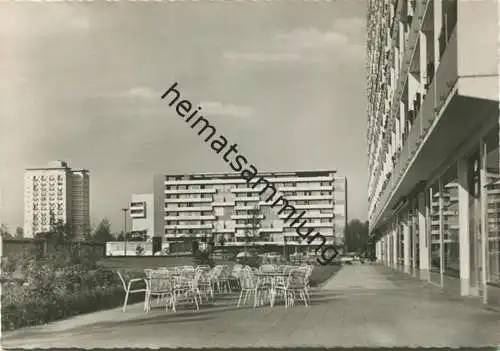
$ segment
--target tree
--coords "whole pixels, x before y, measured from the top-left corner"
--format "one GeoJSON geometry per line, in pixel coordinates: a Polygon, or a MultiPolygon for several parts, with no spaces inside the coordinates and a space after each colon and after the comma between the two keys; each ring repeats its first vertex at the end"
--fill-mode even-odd
{"type": "Polygon", "coordinates": [[[348,251],[353,252],[364,252],[367,248],[369,236],[368,235],[368,221],[363,222],[358,219],[354,219],[349,222],[345,230],[345,245],[348,251]]]}
{"type": "Polygon", "coordinates": [[[70,225],[61,220],[57,221],[51,221],[50,231],[46,232],[41,232],[36,235],[38,238],[54,240],[57,244],[61,244],[65,242],[69,242],[74,241],[75,236],[73,231],[70,225]]]}
{"type": "Polygon", "coordinates": [[[13,238],[12,234],[8,231],[8,227],[4,224],[0,225],[0,234],[3,239],[9,239],[13,238]]]}
{"type": "Polygon", "coordinates": [[[245,252],[248,252],[248,247],[253,245],[254,242],[260,237],[259,233],[261,218],[262,213],[260,209],[257,205],[249,211],[250,218],[248,218],[246,222],[245,233],[245,241],[246,243],[245,248],[245,252]]]}
{"type": "Polygon", "coordinates": [[[16,229],[15,237],[19,239],[23,238],[24,237],[24,233],[23,228],[18,226],[16,229]]]}
{"type": "Polygon", "coordinates": [[[144,247],[140,244],[138,244],[136,248],[136,255],[139,256],[143,256],[145,251],[144,247]]]}
{"type": "Polygon", "coordinates": [[[116,240],[119,241],[125,241],[125,236],[123,231],[122,231],[117,235],[116,240]]]}
{"type": "Polygon", "coordinates": [[[98,242],[104,243],[108,241],[113,241],[114,239],[113,235],[111,233],[111,222],[106,218],[104,218],[98,225],[94,232],[92,236],[92,239],[98,242]]]}

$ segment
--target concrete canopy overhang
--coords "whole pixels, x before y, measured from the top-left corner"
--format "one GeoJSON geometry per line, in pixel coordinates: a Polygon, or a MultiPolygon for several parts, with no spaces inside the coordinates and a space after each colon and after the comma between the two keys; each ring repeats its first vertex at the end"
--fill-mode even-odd
{"type": "Polygon", "coordinates": [[[383,235],[382,228],[396,215],[401,203],[410,195],[428,182],[430,178],[440,166],[455,155],[458,148],[468,141],[472,135],[480,129],[486,123],[493,120],[498,121],[498,112],[494,112],[498,107],[498,101],[481,99],[459,95],[456,88],[440,117],[436,121],[428,137],[420,147],[406,171],[384,207],[379,218],[372,228],[372,232],[379,237],[383,235]]]}

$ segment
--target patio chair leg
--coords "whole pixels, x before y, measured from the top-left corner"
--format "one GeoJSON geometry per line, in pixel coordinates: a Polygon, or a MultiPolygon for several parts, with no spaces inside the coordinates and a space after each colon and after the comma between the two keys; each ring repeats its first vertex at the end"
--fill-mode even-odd
{"type": "Polygon", "coordinates": [[[305,306],[308,307],[307,299],[304,291],[300,291],[300,296],[304,302],[305,306]]]}
{"type": "Polygon", "coordinates": [[[196,293],[194,293],[193,296],[197,311],[198,309],[199,311],[199,307],[198,302],[196,297],[196,293]]]}
{"type": "Polygon", "coordinates": [[[148,312],[148,311],[149,295],[147,291],[146,291],[145,295],[144,306],[144,312],[148,312]]]}
{"type": "Polygon", "coordinates": [[[127,311],[126,310],[127,303],[129,295],[129,291],[127,290],[124,302],[123,308],[123,312],[127,311]]]}
{"type": "Polygon", "coordinates": [[[240,303],[244,292],[243,293],[243,289],[240,293],[239,298],[237,303],[237,307],[240,307],[240,303]]]}
{"type": "Polygon", "coordinates": [[[306,289],[305,287],[304,292],[309,304],[310,304],[310,300],[311,302],[309,294],[307,287],[306,289]]]}
{"type": "Polygon", "coordinates": [[[172,308],[173,312],[176,312],[176,296],[174,293],[172,296],[172,308]]]}

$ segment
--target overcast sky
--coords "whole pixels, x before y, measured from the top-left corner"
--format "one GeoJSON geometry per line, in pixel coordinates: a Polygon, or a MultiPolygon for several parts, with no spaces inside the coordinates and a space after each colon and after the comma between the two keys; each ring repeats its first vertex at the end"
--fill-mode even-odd
{"type": "Polygon", "coordinates": [[[2,221],[13,227],[23,224],[23,172],[25,168],[43,166],[50,160],[67,160],[72,168],[89,168],[91,177],[91,221],[95,223],[107,216],[118,231],[122,226],[121,208],[127,205],[132,193],[152,192],[153,173],[178,173],[232,171],[175,113],[159,96],[174,82],[178,82],[182,93],[195,104],[202,104],[206,116],[258,169],[282,171],[321,169],[335,169],[348,178],[349,218],[367,219],[367,178],[365,92],[365,19],[366,5],[364,1],[345,0],[329,2],[282,1],[230,2],[95,3],[91,4],[43,3],[3,3],[0,18],[0,185],[2,191],[2,221]]]}

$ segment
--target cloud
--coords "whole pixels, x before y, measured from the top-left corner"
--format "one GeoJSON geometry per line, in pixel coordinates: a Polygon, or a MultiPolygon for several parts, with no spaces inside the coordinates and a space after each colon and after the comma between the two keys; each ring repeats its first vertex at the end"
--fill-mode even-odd
{"type": "Polygon", "coordinates": [[[299,54],[293,53],[244,53],[234,52],[225,52],[223,55],[224,58],[228,60],[239,61],[262,62],[293,62],[302,60],[302,58],[299,54]]]}
{"type": "Polygon", "coordinates": [[[206,116],[211,115],[216,115],[229,116],[241,118],[245,118],[249,117],[252,113],[252,109],[247,106],[241,106],[229,104],[223,104],[220,102],[202,102],[200,105],[204,111],[206,116]]]}
{"type": "Polygon", "coordinates": [[[76,10],[74,6],[68,6],[67,4],[47,5],[33,3],[23,6],[19,6],[19,4],[8,5],[4,5],[5,7],[0,15],[0,21],[2,24],[2,31],[0,35],[23,37],[51,35],[63,35],[66,31],[77,32],[85,32],[89,30],[91,26],[89,18],[80,11],[76,10]]]}
{"type": "Polygon", "coordinates": [[[142,86],[138,87],[135,87],[127,91],[123,96],[126,97],[130,98],[149,99],[158,99],[161,95],[161,93],[158,93],[151,89],[147,87],[143,87],[142,86]]]}
{"type": "Polygon", "coordinates": [[[336,32],[322,32],[315,28],[310,28],[306,29],[298,29],[292,32],[283,34],[278,34],[276,39],[281,42],[283,46],[289,47],[291,50],[298,51],[305,49],[329,49],[347,45],[348,43],[348,39],[344,34],[336,32]]]}
{"type": "Polygon", "coordinates": [[[365,31],[366,21],[359,17],[352,17],[348,18],[341,18],[336,20],[334,24],[334,29],[345,34],[350,35],[348,34],[358,35],[364,37],[365,35],[365,31]]]}
{"type": "Polygon", "coordinates": [[[321,30],[315,27],[301,28],[297,28],[291,31],[284,33],[278,33],[269,41],[264,46],[261,51],[257,53],[235,52],[236,51],[225,52],[223,56],[226,60],[253,62],[292,62],[309,63],[322,62],[333,57],[350,60],[355,59],[364,59],[364,51],[365,25],[363,19],[358,17],[352,17],[348,18],[342,18],[335,21],[329,30],[321,30]]]}

